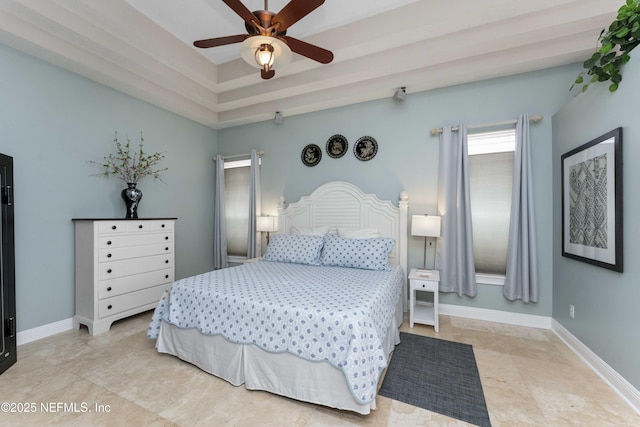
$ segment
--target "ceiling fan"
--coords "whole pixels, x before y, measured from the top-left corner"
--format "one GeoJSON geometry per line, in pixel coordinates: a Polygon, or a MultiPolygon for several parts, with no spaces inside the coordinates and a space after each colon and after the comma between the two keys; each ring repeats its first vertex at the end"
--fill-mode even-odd
{"type": "Polygon", "coordinates": [[[268,10],[268,0],[265,0],[264,10],[260,10],[252,12],[239,0],[221,0],[245,21],[245,27],[248,34],[243,34],[200,40],[193,43],[197,48],[208,48],[237,43],[242,43],[242,56],[247,62],[260,68],[262,79],[274,78],[275,72],[273,68],[275,58],[280,64],[290,60],[292,51],[311,59],[324,64],[330,63],[333,59],[333,52],[286,35],[287,29],[308,14],[323,4],[325,0],[292,0],[277,14],[268,10]]]}

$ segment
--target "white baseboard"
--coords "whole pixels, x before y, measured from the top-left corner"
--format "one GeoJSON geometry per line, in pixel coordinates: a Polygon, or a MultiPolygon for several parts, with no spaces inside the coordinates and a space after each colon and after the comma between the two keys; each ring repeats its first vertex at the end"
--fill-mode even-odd
{"type": "Polygon", "coordinates": [[[547,329],[551,329],[551,317],[517,313],[463,306],[455,305],[439,304],[440,314],[473,319],[490,321],[515,325],[547,329]]]}
{"type": "Polygon", "coordinates": [[[625,401],[640,415],[640,391],[632,385],[572,334],[558,322],[552,319],[552,331],[569,347],[625,401]]]}
{"type": "Polygon", "coordinates": [[[69,318],[60,321],[37,327],[17,333],[16,340],[18,346],[24,344],[69,330],[73,328],[73,318],[69,318]]]}

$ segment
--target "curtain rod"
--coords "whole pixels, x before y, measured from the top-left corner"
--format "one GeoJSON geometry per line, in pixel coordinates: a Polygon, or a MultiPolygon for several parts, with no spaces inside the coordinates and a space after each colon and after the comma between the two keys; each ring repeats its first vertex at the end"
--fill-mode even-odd
{"type": "MultiPolygon", "coordinates": [[[[469,129],[486,128],[490,127],[507,125],[516,124],[518,120],[510,120],[499,122],[469,126],[466,128],[469,129]]],[[[437,135],[443,133],[443,128],[434,128],[430,130],[430,135],[437,135]]],[[[543,119],[543,115],[533,115],[529,120],[533,122],[538,122],[543,119]]],[[[459,127],[456,126],[451,128],[452,131],[458,131],[459,127]]]]}
{"type": "MultiPolygon", "coordinates": [[[[244,153],[246,154],[242,154],[227,156],[223,156],[223,158],[224,160],[237,158],[246,157],[250,157],[251,155],[251,153],[244,153]]],[[[261,157],[264,153],[264,151],[262,150],[258,150],[257,153],[258,157],[261,157]]],[[[217,161],[216,157],[211,158],[214,162],[217,161]]]]}

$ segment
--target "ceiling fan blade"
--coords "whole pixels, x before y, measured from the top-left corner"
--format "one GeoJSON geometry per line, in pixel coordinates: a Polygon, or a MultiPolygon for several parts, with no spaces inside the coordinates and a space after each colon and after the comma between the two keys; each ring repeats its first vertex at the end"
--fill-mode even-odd
{"type": "Polygon", "coordinates": [[[275,76],[275,70],[272,69],[268,71],[266,71],[263,69],[261,69],[261,75],[262,79],[270,79],[275,76]]]}
{"type": "Polygon", "coordinates": [[[325,0],[291,0],[285,7],[272,18],[272,25],[279,24],[276,31],[280,32],[284,31],[292,25],[317,8],[323,4],[325,0]]]}
{"type": "Polygon", "coordinates": [[[250,36],[247,33],[242,35],[237,35],[222,37],[200,40],[194,42],[193,45],[199,48],[208,48],[242,42],[250,36]]]}
{"type": "Polygon", "coordinates": [[[288,45],[292,51],[311,59],[324,64],[330,63],[334,57],[333,53],[330,51],[319,47],[289,36],[283,36],[281,37],[288,45]]]}
{"type": "Polygon", "coordinates": [[[259,23],[260,22],[252,12],[239,0],[221,0],[237,14],[247,23],[250,24],[254,21],[259,23]]]}

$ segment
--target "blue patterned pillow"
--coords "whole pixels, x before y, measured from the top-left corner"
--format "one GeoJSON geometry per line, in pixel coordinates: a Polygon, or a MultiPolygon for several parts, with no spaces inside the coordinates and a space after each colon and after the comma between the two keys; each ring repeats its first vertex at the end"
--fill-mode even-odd
{"type": "Polygon", "coordinates": [[[320,265],[320,256],[324,241],[322,236],[304,235],[291,235],[277,234],[271,236],[269,245],[262,259],[268,261],[316,265],[320,265]]]}
{"type": "Polygon", "coordinates": [[[391,270],[388,261],[388,256],[395,243],[395,239],[379,237],[381,238],[359,239],[341,238],[335,235],[329,234],[324,235],[324,248],[322,253],[321,262],[322,265],[347,267],[374,270],[391,270]]]}

